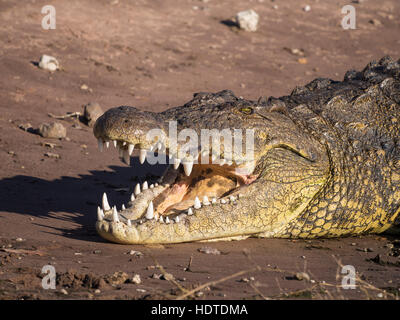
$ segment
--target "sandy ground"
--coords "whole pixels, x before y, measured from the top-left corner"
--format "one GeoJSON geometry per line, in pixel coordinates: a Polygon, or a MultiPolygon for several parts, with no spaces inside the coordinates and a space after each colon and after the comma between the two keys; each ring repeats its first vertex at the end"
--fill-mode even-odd
{"type": "Polygon", "coordinates": [[[96,208],[105,190],[112,205],[126,203],[135,184],[149,174],[158,174],[149,166],[139,166],[136,158],[130,168],[119,162],[117,152],[99,152],[91,129],[77,119],[57,120],[67,128],[67,139],[45,139],[20,127],[29,123],[34,129],[43,123],[56,121],[47,114],[64,115],[68,112],[82,112],[82,106],[90,102],[98,102],[104,110],[119,105],[131,105],[146,110],[159,111],[188,102],[195,92],[228,89],[248,99],[289,94],[295,86],[304,84],[319,76],[340,80],[348,69],[361,69],[370,61],[388,55],[400,58],[400,3],[396,0],[352,2],[357,14],[357,29],[344,31],[341,26],[341,7],[349,3],[343,1],[291,0],[237,1],[209,0],[97,1],[55,0],[57,30],[43,30],[41,8],[50,1],[15,1],[0,0],[0,299],[158,299],[183,297],[201,299],[393,299],[399,295],[400,279],[399,241],[384,235],[329,240],[293,241],[277,239],[250,239],[238,242],[196,243],[159,246],[124,246],[105,242],[95,233],[96,208]],[[229,21],[237,12],[252,8],[261,16],[258,32],[242,32],[229,21]],[[37,63],[42,53],[56,56],[63,70],[52,73],[37,68],[37,63]],[[340,286],[343,278],[341,264],[354,266],[357,276],[356,288],[345,290],[340,286]],[[56,289],[43,290],[41,269],[46,265],[52,265],[57,273],[56,289]],[[217,249],[216,254],[203,253],[205,247],[217,249]],[[300,272],[307,273],[306,279],[300,280],[295,275],[300,272]],[[292,54],[291,49],[299,49],[304,55],[292,54]],[[59,158],[44,156],[48,152],[58,154],[59,158]],[[302,9],[307,3],[312,9],[307,12],[302,9]],[[52,149],[46,143],[56,144],[52,149]]]}

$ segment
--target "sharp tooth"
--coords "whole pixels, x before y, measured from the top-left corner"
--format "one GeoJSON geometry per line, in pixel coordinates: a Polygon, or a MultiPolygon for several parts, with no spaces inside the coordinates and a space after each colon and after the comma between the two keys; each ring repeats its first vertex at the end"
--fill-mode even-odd
{"type": "Polygon", "coordinates": [[[229,197],[229,199],[232,203],[233,202],[237,199],[232,195],[229,197]]]}
{"type": "Polygon", "coordinates": [[[222,204],[226,204],[226,200],[225,199],[221,199],[220,202],[222,204]]]}
{"type": "Polygon", "coordinates": [[[104,146],[103,141],[100,137],[98,140],[98,147],[101,153],[103,150],[103,144],[104,146]]]}
{"type": "Polygon", "coordinates": [[[184,169],[184,173],[185,171],[186,176],[190,176],[190,174],[192,170],[193,166],[193,161],[189,161],[191,162],[185,162],[183,163],[184,169]]]}
{"type": "Polygon", "coordinates": [[[131,200],[132,203],[135,199],[135,196],[132,192],[131,196],[130,200],[131,200]]]}
{"type": "Polygon", "coordinates": [[[157,147],[158,151],[162,151],[163,145],[161,142],[158,142],[157,147]]]}
{"type": "Polygon", "coordinates": [[[170,223],[170,219],[167,217],[166,216],[165,221],[168,225],[170,223]]]}
{"type": "Polygon", "coordinates": [[[152,184],[148,187],[151,189],[155,188],[154,187],[154,184],[152,184]]]}
{"type": "Polygon", "coordinates": [[[179,165],[180,165],[181,161],[180,159],[174,158],[174,168],[175,170],[178,169],[179,165]]]}
{"type": "Polygon", "coordinates": [[[200,209],[201,207],[201,203],[198,197],[196,196],[194,203],[194,208],[196,209],[200,209]]]}
{"type": "Polygon", "coordinates": [[[123,156],[124,162],[128,165],[130,165],[130,155],[128,150],[126,148],[123,152],[123,156]]]}
{"type": "Polygon", "coordinates": [[[102,221],[104,217],[104,213],[102,209],[99,207],[97,207],[97,217],[98,221],[102,221]]]}
{"type": "Polygon", "coordinates": [[[176,216],[174,219],[176,223],[179,223],[180,219],[179,216],[176,216]]]}
{"type": "Polygon", "coordinates": [[[147,151],[145,150],[147,149],[140,149],[139,156],[139,160],[140,164],[143,164],[146,158],[147,151]]]}
{"type": "Polygon", "coordinates": [[[157,183],[155,183],[155,187],[156,187],[160,184],[157,183]]]}
{"type": "Polygon", "coordinates": [[[233,162],[231,161],[229,161],[227,162],[228,166],[232,166],[233,162]]]}
{"type": "Polygon", "coordinates": [[[117,148],[117,142],[118,141],[114,140],[112,141],[115,148],[117,148]]]}
{"type": "Polygon", "coordinates": [[[154,214],[153,203],[151,200],[147,209],[147,211],[145,217],[149,220],[153,219],[154,218],[154,214]]]}
{"type": "Polygon", "coordinates": [[[136,196],[141,193],[140,184],[139,183],[135,186],[134,193],[136,196]]]}
{"type": "Polygon", "coordinates": [[[132,154],[134,149],[134,145],[133,144],[129,144],[128,148],[128,152],[130,156],[132,154]]]}
{"type": "Polygon", "coordinates": [[[124,204],[122,204],[122,209],[120,210],[126,210],[126,208],[124,204]]]}
{"type": "Polygon", "coordinates": [[[216,204],[217,203],[217,199],[214,197],[212,200],[212,204],[216,204]]]}
{"type": "Polygon", "coordinates": [[[106,147],[109,148],[109,143],[110,145],[109,141],[106,141],[105,144],[106,147]]]}
{"type": "Polygon", "coordinates": [[[125,140],[122,144],[122,146],[125,146],[126,144],[125,140]]]}
{"type": "Polygon", "coordinates": [[[193,215],[193,211],[192,208],[189,208],[187,212],[188,215],[193,215]]]}
{"type": "Polygon", "coordinates": [[[205,205],[209,205],[210,204],[209,200],[207,196],[204,196],[203,199],[203,204],[205,205]]]}
{"type": "Polygon", "coordinates": [[[111,209],[110,205],[109,205],[106,193],[104,193],[102,199],[102,207],[104,211],[107,211],[111,209]]]}
{"type": "Polygon", "coordinates": [[[113,221],[115,222],[119,222],[118,212],[115,206],[113,208],[113,221]]]}
{"type": "Polygon", "coordinates": [[[129,218],[127,221],[127,224],[130,228],[132,226],[131,221],[129,218]]]}
{"type": "Polygon", "coordinates": [[[212,157],[212,163],[214,163],[217,158],[217,155],[213,154],[212,157]]]}
{"type": "Polygon", "coordinates": [[[149,182],[145,181],[142,186],[142,190],[147,190],[148,188],[148,183],[149,182]]]}
{"type": "Polygon", "coordinates": [[[163,216],[160,216],[159,222],[162,223],[164,223],[163,216]]]}

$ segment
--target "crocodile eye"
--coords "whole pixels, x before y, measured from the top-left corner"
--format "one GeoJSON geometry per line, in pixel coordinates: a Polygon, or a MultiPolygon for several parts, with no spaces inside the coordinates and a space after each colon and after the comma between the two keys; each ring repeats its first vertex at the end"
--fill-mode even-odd
{"type": "Polygon", "coordinates": [[[247,115],[253,114],[253,112],[254,112],[252,108],[248,107],[244,107],[240,109],[241,112],[247,115]]]}

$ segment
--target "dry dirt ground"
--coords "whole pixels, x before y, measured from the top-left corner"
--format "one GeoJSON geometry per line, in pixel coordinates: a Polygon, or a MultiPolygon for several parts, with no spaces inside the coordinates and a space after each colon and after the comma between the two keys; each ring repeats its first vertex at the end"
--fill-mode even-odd
{"type": "Polygon", "coordinates": [[[0,0],[0,299],[156,299],[185,297],[199,299],[368,299],[392,299],[398,297],[400,285],[399,240],[383,235],[329,240],[293,241],[278,239],[253,239],[237,242],[195,243],[158,246],[125,246],[105,242],[95,233],[96,208],[104,191],[109,195],[110,202],[118,207],[127,202],[134,185],[148,174],[156,175],[149,166],[139,167],[135,158],[131,168],[121,163],[116,152],[99,152],[91,129],[77,119],[57,120],[67,128],[67,139],[46,139],[20,128],[28,123],[35,129],[42,123],[56,121],[47,114],[64,115],[68,112],[82,112],[82,106],[90,102],[99,102],[104,110],[119,105],[132,105],[146,110],[159,111],[188,102],[194,92],[232,89],[236,95],[255,100],[260,96],[277,96],[289,94],[296,85],[303,85],[317,77],[328,77],[339,81],[348,69],[361,69],[370,61],[388,55],[400,58],[400,3],[396,0],[332,1],[266,0],[252,1],[202,0],[108,0],[90,1],[44,0],[16,1],[0,0]],[[229,21],[237,12],[252,8],[260,15],[259,29],[255,33],[240,31],[229,21]],[[340,264],[354,266],[357,276],[356,289],[343,290],[340,264]],[[351,3],[356,9],[356,30],[343,30],[341,7],[351,3]],[[43,30],[41,8],[50,3],[56,8],[56,30],[43,30]],[[42,54],[56,56],[63,70],[51,73],[38,68],[37,62],[42,54]],[[43,290],[41,269],[46,265],[53,265],[57,273],[56,289],[43,290]],[[218,250],[219,254],[207,254],[198,250],[208,246],[218,250]],[[311,278],[300,280],[294,275],[303,271],[311,278]],[[59,158],[44,156],[48,152],[58,154],[59,158]],[[141,284],[132,280],[136,274],[140,275],[141,284]],[[311,11],[303,11],[304,5],[310,5],[311,11]]]}

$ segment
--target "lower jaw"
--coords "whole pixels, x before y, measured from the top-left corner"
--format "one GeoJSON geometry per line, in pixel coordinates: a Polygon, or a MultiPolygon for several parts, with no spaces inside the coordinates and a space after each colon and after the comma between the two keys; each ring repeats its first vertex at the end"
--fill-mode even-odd
{"type": "Polygon", "coordinates": [[[151,183],[145,182],[141,185],[136,185],[134,193],[131,196],[131,201],[119,211],[115,207],[111,208],[103,195],[103,208],[98,208],[98,219],[106,217],[110,221],[123,220],[127,225],[136,224],[140,224],[153,219],[166,223],[179,221],[192,214],[194,210],[202,206],[224,204],[237,200],[238,191],[242,185],[249,184],[257,178],[249,175],[238,175],[233,173],[235,168],[230,167],[222,168],[212,165],[207,166],[203,165],[194,165],[191,176],[187,176],[183,173],[183,169],[179,170],[174,170],[171,165],[158,183],[151,183]],[[236,196],[232,195],[234,192],[236,196]]]}

